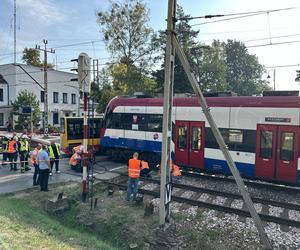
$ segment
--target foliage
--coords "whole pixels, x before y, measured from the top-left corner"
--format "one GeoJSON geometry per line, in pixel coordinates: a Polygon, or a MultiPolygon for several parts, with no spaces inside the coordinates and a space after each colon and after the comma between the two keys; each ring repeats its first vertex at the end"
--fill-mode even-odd
{"type": "Polygon", "coordinates": [[[28,129],[29,131],[30,127],[30,115],[27,115],[19,114],[19,109],[20,107],[29,106],[32,108],[33,112],[32,116],[33,118],[33,123],[35,127],[38,124],[41,119],[41,113],[39,107],[39,102],[35,94],[34,93],[27,90],[23,90],[19,92],[17,97],[11,104],[13,108],[13,113],[18,115],[18,117],[16,121],[16,128],[18,128],[21,130],[28,129]]]}
{"type": "Polygon", "coordinates": [[[254,55],[250,55],[246,47],[242,42],[238,41],[228,40],[227,43],[223,43],[224,50],[226,56],[225,61],[228,69],[226,73],[226,79],[229,85],[230,90],[234,91],[240,95],[249,95],[260,94],[264,90],[270,90],[267,81],[260,80],[264,71],[263,66],[258,62],[258,58],[254,55]]]}
{"type": "Polygon", "coordinates": [[[140,92],[153,93],[156,87],[156,84],[154,80],[146,76],[142,71],[142,70],[134,65],[129,65],[120,63],[113,66],[110,69],[113,80],[113,82],[112,80],[114,90],[118,93],[127,95],[131,95],[135,92],[140,92]]]}
{"type": "MultiPolygon", "coordinates": [[[[178,40],[182,47],[186,55],[196,79],[200,85],[203,92],[231,91],[235,92],[239,95],[248,95],[259,94],[264,90],[270,89],[267,82],[260,79],[264,71],[263,65],[259,64],[257,57],[249,54],[244,44],[240,42],[228,40],[225,44],[215,41],[209,46],[196,41],[198,31],[193,30],[189,22],[188,15],[185,15],[182,8],[178,5],[177,12],[178,21],[175,28],[178,40]]],[[[192,93],[193,91],[188,80],[181,64],[177,56],[175,57],[174,80],[174,93],[192,93]]],[[[152,41],[155,47],[160,49],[162,56],[165,48],[166,40],[166,34],[160,30],[158,34],[153,36],[152,41]]],[[[152,72],[152,74],[158,85],[158,92],[163,92],[164,76],[164,63],[162,63],[161,68],[152,72]]],[[[158,56],[155,60],[161,61],[164,57],[158,56]]]]}
{"type": "Polygon", "coordinates": [[[296,70],[297,75],[296,76],[295,81],[300,82],[300,70],[296,70]]]}
{"type": "MultiPolygon", "coordinates": [[[[73,217],[72,220],[65,221],[65,217],[61,218],[61,221],[48,214],[38,207],[33,207],[30,203],[42,197],[37,193],[34,198],[30,197],[31,200],[23,198],[16,198],[0,196],[0,221],[1,225],[0,240],[0,249],[61,249],[65,250],[78,249],[116,249],[93,232],[89,232],[80,226],[73,217]]],[[[42,199],[45,199],[44,193],[42,199]]]]}
{"type": "MultiPolygon", "coordinates": [[[[31,48],[25,48],[23,51],[22,61],[28,65],[30,65],[38,67],[43,67],[44,65],[45,64],[41,62],[40,58],[40,54],[39,50],[31,48]]],[[[55,66],[51,64],[47,64],[48,69],[49,68],[53,68],[55,66]]]]}
{"type": "Polygon", "coordinates": [[[142,66],[148,64],[148,57],[151,53],[151,49],[148,42],[153,30],[146,24],[149,20],[149,10],[145,4],[138,0],[126,0],[122,3],[110,1],[110,7],[108,11],[99,11],[97,21],[101,28],[104,36],[107,48],[113,56],[118,58],[126,65],[134,64],[142,66]]]}

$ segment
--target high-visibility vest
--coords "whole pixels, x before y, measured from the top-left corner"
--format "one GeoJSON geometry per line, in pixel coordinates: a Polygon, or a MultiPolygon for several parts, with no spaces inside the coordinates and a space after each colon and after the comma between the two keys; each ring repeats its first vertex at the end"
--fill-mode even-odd
{"type": "Polygon", "coordinates": [[[128,176],[132,178],[139,178],[140,176],[141,161],[136,159],[130,159],[128,165],[128,176]]]}
{"type": "Polygon", "coordinates": [[[149,169],[149,167],[148,162],[144,161],[141,161],[141,170],[145,169],[149,169]]]}
{"type": "Polygon", "coordinates": [[[8,143],[8,148],[7,152],[10,153],[15,153],[16,151],[16,141],[14,140],[10,140],[8,143]]]}
{"type": "Polygon", "coordinates": [[[8,150],[8,141],[7,140],[3,140],[2,145],[2,150],[5,154],[8,150]]]}
{"type": "Polygon", "coordinates": [[[176,165],[174,163],[171,168],[171,172],[172,172],[174,176],[181,176],[180,168],[176,165]]]}
{"type": "Polygon", "coordinates": [[[21,152],[26,151],[28,151],[28,141],[22,141],[24,140],[20,141],[20,150],[21,152]]]}
{"type": "Polygon", "coordinates": [[[71,157],[69,161],[69,164],[73,166],[76,166],[78,162],[78,159],[80,159],[80,156],[76,153],[74,153],[71,157]]]}
{"type": "Polygon", "coordinates": [[[29,163],[32,167],[33,166],[36,164],[37,164],[37,159],[38,153],[42,150],[38,150],[36,147],[32,152],[30,156],[29,163]]]}
{"type": "MultiPolygon", "coordinates": [[[[49,157],[53,159],[55,158],[52,146],[51,144],[48,148],[49,152],[49,157]]],[[[57,150],[58,154],[58,156],[60,156],[60,152],[59,147],[57,143],[55,143],[55,146],[57,150]]]]}

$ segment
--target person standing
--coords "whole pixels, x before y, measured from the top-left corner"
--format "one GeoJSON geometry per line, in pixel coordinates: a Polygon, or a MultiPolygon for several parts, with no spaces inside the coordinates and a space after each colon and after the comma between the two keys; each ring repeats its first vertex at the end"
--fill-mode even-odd
{"type": "Polygon", "coordinates": [[[9,157],[10,165],[10,170],[13,171],[13,170],[15,171],[19,170],[17,168],[17,160],[18,156],[17,149],[17,143],[16,141],[12,136],[8,142],[7,152],[9,157]]]}
{"type": "Polygon", "coordinates": [[[2,166],[6,166],[7,164],[8,159],[9,161],[8,148],[8,143],[9,139],[7,137],[3,137],[2,142],[2,148],[3,152],[2,150],[3,155],[2,160],[2,166]]]}
{"type": "Polygon", "coordinates": [[[18,143],[18,146],[20,155],[21,173],[24,173],[28,168],[28,156],[29,144],[26,138],[29,138],[25,135],[23,135],[18,143]]]}
{"type": "Polygon", "coordinates": [[[32,167],[33,165],[34,169],[33,182],[33,186],[36,186],[40,184],[40,183],[39,166],[37,160],[38,154],[41,150],[41,144],[38,144],[36,148],[32,151],[30,153],[30,162],[32,167]]]}
{"type": "Polygon", "coordinates": [[[136,151],[133,155],[133,158],[129,160],[128,165],[128,182],[127,195],[126,200],[129,201],[131,200],[131,195],[133,200],[136,200],[136,198],[138,191],[139,182],[141,166],[141,162],[138,158],[139,156],[137,152],[136,151]]]}
{"type": "Polygon", "coordinates": [[[38,153],[37,160],[39,168],[40,179],[40,183],[41,191],[47,192],[48,190],[48,184],[49,174],[50,164],[49,157],[47,151],[47,147],[48,146],[44,145],[42,146],[42,150],[38,153]]]}
{"type": "Polygon", "coordinates": [[[56,173],[60,173],[59,168],[59,160],[60,154],[59,145],[57,143],[53,142],[51,142],[51,144],[48,148],[49,155],[50,159],[50,176],[52,175],[52,171],[54,163],[55,163],[56,173]]]}

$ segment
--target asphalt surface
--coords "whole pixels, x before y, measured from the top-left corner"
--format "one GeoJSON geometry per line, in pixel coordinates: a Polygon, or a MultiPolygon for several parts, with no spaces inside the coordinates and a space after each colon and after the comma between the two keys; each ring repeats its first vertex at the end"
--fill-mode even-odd
{"type": "MultiPolygon", "coordinates": [[[[4,194],[16,192],[28,189],[33,187],[33,174],[34,170],[33,168],[29,171],[21,174],[20,170],[16,171],[10,171],[10,165],[2,166],[0,164],[0,194],[4,194]]],[[[121,171],[126,171],[126,165],[123,163],[114,162],[110,161],[105,156],[96,157],[96,163],[94,166],[95,172],[96,179],[109,180],[119,175],[110,171],[116,170],[121,171]]],[[[62,158],[59,165],[60,174],[56,174],[53,170],[53,175],[49,177],[49,186],[53,183],[66,182],[71,181],[82,182],[82,174],[74,171],[71,169],[68,163],[69,159],[67,158],[62,158]]],[[[37,185],[35,188],[39,188],[37,185]]],[[[17,167],[20,168],[20,166],[17,167]]]]}

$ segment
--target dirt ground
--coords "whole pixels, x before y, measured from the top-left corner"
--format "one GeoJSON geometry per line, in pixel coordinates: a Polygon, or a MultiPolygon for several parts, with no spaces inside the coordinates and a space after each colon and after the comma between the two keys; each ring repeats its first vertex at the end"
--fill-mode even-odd
{"type": "MultiPolygon", "coordinates": [[[[130,203],[125,200],[125,192],[115,188],[113,195],[108,195],[107,186],[101,183],[96,184],[94,188],[97,200],[97,206],[91,210],[90,202],[82,203],[80,200],[80,186],[78,183],[68,182],[64,183],[54,184],[50,186],[51,191],[45,194],[33,189],[16,194],[12,197],[29,200],[34,209],[39,209],[46,210],[53,218],[53,216],[61,223],[71,224],[82,228],[87,232],[102,239],[118,249],[240,249],[243,243],[226,237],[227,229],[209,227],[200,223],[203,218],[203,210],[199,208],[180,205],[181,209],[176,209],[176,203],[172,203],[172,210],[170,226],[165,230],[160,229],[158,225],[158,209],[157,204],[158,200],[145,196],[142,204],[130,203]],[[60,208],[56,211],[49,209],[48,202],[49,199],[55,200],[59,192],[63,192],[68,201],[68,207],[60,208]],[[154,208],[153,213],[145,213],[145,207],[149,207],[150,203],[154,204],[154,208]]],[[[247,248],[254,249],[259,246],[251,243],[247,248]]]]}

